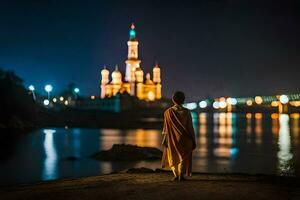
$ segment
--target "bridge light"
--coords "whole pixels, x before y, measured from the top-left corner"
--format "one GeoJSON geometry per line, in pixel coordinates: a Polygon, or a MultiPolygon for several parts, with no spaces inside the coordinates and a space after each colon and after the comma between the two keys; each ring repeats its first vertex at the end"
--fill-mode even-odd
{"type": "Polygon", "coordinates": [[[289,101],[289,99],[287,95],[281,95],[279,98],[280,102],[283,104],[287,104],[289,101]]]}
{"type": "Polygon", "coordinates": [[[255,100],[255,103],[259,105],[263,103],[263,100],[261,96],[256,96],[254,100],[255,100]]]}
{"type": "Polygon", "coordinates": [[[215,101],[213,104],[213,108],[218,109],[220,108],[219,103],[220,102],[215,101]]]}
{"type": "Polygon", "coordinates": [[[197,104],[194,102],[190,103],[187,103],[183,105],[184,107],[190,110],[193,110],[197,108],[197,104]]]}
{"type": "Polygon", "coordinates": [[[272,101],[271,104],[272,107],[277,107],[279,105],[278,101],[272,101]]]}
{"type": "Polygon", "coordinates": [[[228,99],[226,100],[228,104],[232,105],[236,105],[237,103],[237,99],[235,98],[228,97],[230,98],[226,98],[228,99]]]}
{"type": "Polygon", "coordinates": [[[225,108],[227,105],[226,101],[220,101],[219,104],[220,108],[225,108]]]}
{"type": "Polygon", "coordinates": [[[247,100],[246,103],[247,106],[252,106],[253,102],[252,100],[247,100]]]}
{"type": "Polygon", "coordinates": [[[202,108],[206,108],[207,106],[207,102],[203,100],[204,101],[200,101],[199,103],[199,107],[202,108]]]}

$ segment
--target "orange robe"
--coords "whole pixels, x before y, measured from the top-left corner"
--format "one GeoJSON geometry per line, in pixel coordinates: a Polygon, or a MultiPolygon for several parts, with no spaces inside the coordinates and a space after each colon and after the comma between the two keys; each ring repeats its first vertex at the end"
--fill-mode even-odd
{"type": "Polygon", "coordinates": [[[164,116],[164,122],[163,133],[166,139],[166,145],[164,145],[163,151],[162,164],[162,168],[168,169],[173,167],[177,169],[180,163],[183,166],[182,173],[186,172],[186,175],[190,176],[192,171],[192,152],[195,147],[195,135],[193,127],[192,122],[191,114],[189,110],[178,105],[175,105],[165,111],[164,116]]]}

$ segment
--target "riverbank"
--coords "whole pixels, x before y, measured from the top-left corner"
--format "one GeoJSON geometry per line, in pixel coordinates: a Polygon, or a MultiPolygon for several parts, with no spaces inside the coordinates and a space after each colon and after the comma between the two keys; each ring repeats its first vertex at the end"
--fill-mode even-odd
{"type": "Polygon", "coordinates": [[[216,200],[221,199],[241,199],[245,200],[252,199],[258,200],[263,199],[270,199],[274,200],[285,199],[300,199],[300,178],[254,175],[232,174],[207,174],[197,173],[184,182],[176,182],[170,181],[172,177],[170,173],[164,172],[152,172],[136,170],[131,170],[131,173],[127,172],[89,177],[76,179],[63,180],[44,182],[34,184],[1,188],[0,191],[0,199],[4,200],[23,199],[61,199],[63,200],[70,199],[74,200],[79,199],[140,199],[210,199],[216,200]]]}

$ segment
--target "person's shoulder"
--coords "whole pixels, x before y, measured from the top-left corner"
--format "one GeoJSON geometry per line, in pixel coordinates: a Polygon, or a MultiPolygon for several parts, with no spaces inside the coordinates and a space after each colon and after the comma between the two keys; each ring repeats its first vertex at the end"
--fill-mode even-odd
{"type": "Polygon", "coordinates": [[[167,108],[164,112],[164,116],[165,115],[171,111],[172,107],[167,108]]]}

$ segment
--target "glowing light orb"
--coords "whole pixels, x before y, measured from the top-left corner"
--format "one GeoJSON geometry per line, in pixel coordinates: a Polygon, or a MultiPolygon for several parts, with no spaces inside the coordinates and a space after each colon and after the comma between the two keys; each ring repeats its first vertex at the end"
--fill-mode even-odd
{"type": "Polygon", "coordinates": [[[187,103],[182,106],[190,110],[193,110],[197,108],[197,103],[193,102],[191,103],[187,103]]]}
{"type": "Polygon", "coordinates": [[[36,88],[32,85],[31,85],[27,88],[31,91],[34,91],[35,89],[36,88]]]}
{"type": "Polygon", "coordinates": [[[279,99],[282,104],[287,104],[289,101],[289,99],[287,95],[281,95],[279,99]]]}
{"type": "Polygon", "coordinates": [[[57,102],[57,99],[55,98],[53,98],[53,102],[57,102]]]}
{"type": "Polygon", "coordinates": [[[95,96],[93,95],[90,97],[93,101],[95,98],[95,96]]]}
{"type": "Polygon", "coordinates": [[[255,103],[259,105],[263,103],[263,100],[261,96],[256,96],[254,100],[255,100],[255,103]]]}
{"type": "Polygon", "coordinates": [[[246,103],[247,106],[252,106],[253,105],[253,101],[251,100],[247,100],[246,103]]]}
{"type": "Polygon", "coordinates": [[[51,103],[50,102],[48,99],[45,99],[43,102],[44,105],[47,106],[51,103]]]}
{"type": "Polygon", "coordinates": [[[230,98],[226,98],[228,99],[226,100],[228,104],[232,105],[236,105],[237,103],[237,99],[235,98],[228,97],[230,98]]]}
{"type": "Polygon", "coordinates": [[[207,103],[207,102],[203,100],[204,101],[200,101],[199,103],[199,107],[202,108],[206,108],[208,104],[207,103]]]}
{"type": "Polygon", "coordinates": [[[78,88],[74,88],[74,92],[77,93],[79,93],[80,89],[78,88]]]}
{"type": "Polygon", "coordinates": [[[279,105],[278,101],[272,101],[271,104],[272,107],[277,107],[279,105]]]}
{"type": "Polygon", "coordinates": [[[70,103],[68,101],[67,99],[64,103],[66,106],[70,103]]]}
{"type": "Polygon", "coordinates": [[[131,29],[129,33],[130,37],[131,38],[135,38],[136,34],[134,29],[131,29]]]}
{"type": "Polygon", "coordinates": [[[53,89],[52,85],[48,84],[49,85],[46,85],[44,89],[45,89],[46,92],[51,92],[53,89]]]}
{"type": "Polygon", "coordinates": [[[151,91],[149,91],[147,95],[147,96],[150,101],[154,101],[155,99],[155,94],[151,91]]]}
{"type": "Polygon", "coordinates": [[[213,104],[213,108],[218,109],[220,108],[219,103],[220,102],[215,101],[213,104]]]}
{"type": "Polygon", "coordinates": [[[224,100],[225,101],[220,101],[219,104],[220,109],[221,108],[225,108],[227,105],[226,101],[224,100]]]}
{"type": "Polygon", "coordinates": [[[62,95],[59,99],[61,100],[59,101],[63,101],[64,99],[64,97],[62,95]]]}

